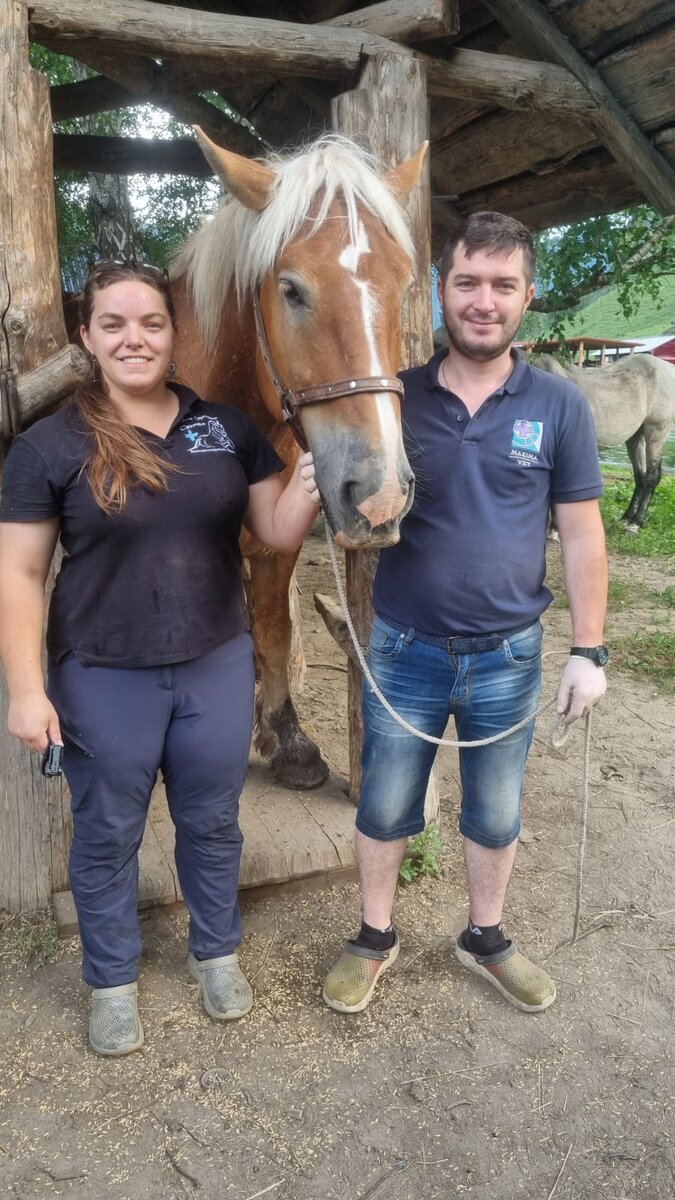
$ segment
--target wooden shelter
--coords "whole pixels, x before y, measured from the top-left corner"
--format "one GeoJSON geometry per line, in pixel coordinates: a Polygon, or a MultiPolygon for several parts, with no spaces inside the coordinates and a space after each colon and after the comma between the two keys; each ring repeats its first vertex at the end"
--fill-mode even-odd
{"type": "Polygon", "coordinates": [[[544,354],[555,354],[563,347],[573,356],[578,366],[604,366],[607,362],[618,361],[620,353],[632,354],[641,342],[616,339],[591,337],[582,335],[561,339],[551,339],[515,343],[522,349],[544,354]]]}
{"type": "MultiPolygon", "coordinates": [[[[670,0],[626,0],[620,6],[601,0],[387,0],[366,7],[350,0],[253,0],[241,7],[223,0],[185,0],[183,7],[147,0],[0,0],[0,152],[2,168],[0,195],[0,438],[6,439],[78,384],[83,360],[67,343],[61,312],[51,168],[88,171],[202,173],[209,171],[193,140],[161,141],[52,134],[52,121],[143,102],[158,105],[188,124],[199,123],[214,140],[245,155],[295,143],[331,125],[361,139],[389,162],[404,158],[428,135],[431,140],[430,171],[414,199],[413,226],[422,283],[405,316],[404,362],[422,361],[432,350],[427,274],[430,255],[465,215],[488,207],[514,214],[536,230],[648,200],[665,214],[675,213],[675,21],[670,0]],[[28,39],[73,56],[99,72],[95,78],[50,89],[28,63],[28,39]],[[205,93],[217,93],[229,106],[226,114],[205,93]]],[[[0,908],[35,909],[67,886],[68,811],[64,796],[48,789],[24,749],[4,734],[6,698],[0,692],[0,824],[0,908]]],[[[369,563],[357,552],[348,564],[353,603],[363,632],[369,621],[369,563]]],[[[357,712],[352,695],[353,750],[357,741],[357,712]]]]}

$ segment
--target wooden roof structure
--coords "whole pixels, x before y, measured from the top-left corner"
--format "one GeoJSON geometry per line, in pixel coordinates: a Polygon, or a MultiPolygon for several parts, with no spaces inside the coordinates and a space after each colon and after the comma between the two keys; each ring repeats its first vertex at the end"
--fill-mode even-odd
{"type": "MultiPolygon", "coordinates": [[[[153,0],[37,0],[30,8],[30,38],[80,59],[102,73],[99,78],[51,89],[54,119],[140,102],[157,103],[185,121],[201,124],[213,139],[244,154],[259,154],[263,143],[276,147],[290,146],[330,126],[330,99],[353,86],[364,57],[390,50],[424,60],[430,104],[432,214],[435,248],[466,213],[492,208],[517,216],[535,230],[649,201],[664,213],[675,213],[675,18],[672,0],[401,0],[390,0],[367,7],[349,0],[253,0],[240,7],[225,0],[184,0],[181,8],[153,0]],[[246,121],[237,123],[198,93],[215,90],[246,121]]],[[[196,144],[59,136],[55,140],[55,167],[120,171],[149,170],[208,173],[196,144]]]]}

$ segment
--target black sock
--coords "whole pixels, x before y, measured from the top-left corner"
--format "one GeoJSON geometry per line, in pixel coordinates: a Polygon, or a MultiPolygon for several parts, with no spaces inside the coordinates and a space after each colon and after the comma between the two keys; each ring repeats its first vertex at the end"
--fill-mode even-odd
{"type": "Polygon", "coordinates": [[[466,947],[470,952],[482,956],[492,955],[508,948],[510,942],[505,938],[501,924],[479,927],[470,918],[468,926],[463,936],[463,940],[466,947]]]}
{"type": "Polygon", "coordinates": [[[396,936],[395,929],[391,923],[385,930],[380,930],[372,927],[363,921],[359,932],[356,938],[352,940],[354,944],[369,949],[379,951],[387,950],[392,948],[394,944],[396,936]]]}

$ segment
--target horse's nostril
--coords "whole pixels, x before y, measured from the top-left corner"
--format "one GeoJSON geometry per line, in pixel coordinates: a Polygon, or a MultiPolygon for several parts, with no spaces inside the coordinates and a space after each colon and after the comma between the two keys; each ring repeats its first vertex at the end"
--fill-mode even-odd
{"type": "MultiPolygon", "coordinates": [[[[364,497],[359,494],[359,485],[358,481],[352,480],[343,480],[340,485],[339,492],[339,498],[343,511],[349,509],[355,509],[364,497]]],[[[364,488],[360,488],[362,493],[364,488]]]]}

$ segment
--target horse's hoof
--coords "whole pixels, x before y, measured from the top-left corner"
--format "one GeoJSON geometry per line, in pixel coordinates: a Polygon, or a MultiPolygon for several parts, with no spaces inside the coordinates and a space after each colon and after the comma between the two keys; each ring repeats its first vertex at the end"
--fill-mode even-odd
{"type": "Polygon", "coordinates": [[[640,530],[640,526],[634,523],[627,523],[625,527],[627,533],[633,534],[633,535],[637,534],[640,530]]]}
{"type": "Polygon", "coordinates": [[[320,787],[325,781],[329,774],[329,767],[317,752],[317,757],[310,761],[300,762],[275,757],[272,761],[272,768],[275,781],[282,785],[290,788],[306,790],[320,787]]]}

